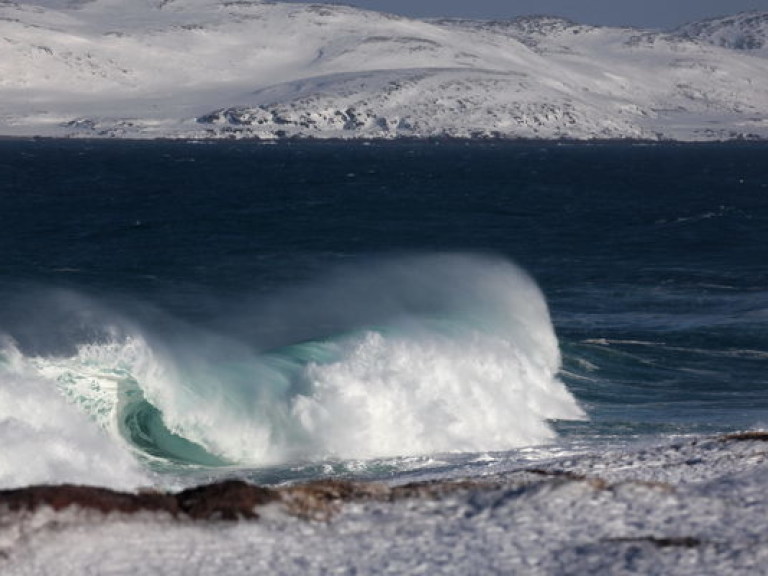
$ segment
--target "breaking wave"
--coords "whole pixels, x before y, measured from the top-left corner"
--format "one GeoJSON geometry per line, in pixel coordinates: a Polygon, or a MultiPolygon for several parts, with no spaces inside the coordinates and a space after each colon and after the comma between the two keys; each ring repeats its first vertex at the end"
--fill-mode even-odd
{"type": "Polygon", "coordinates": [[[8,334],[0,351],[0,433],[4,444],[17,447],[0,455],[0,485],[11,485],[47,481],[95,481],[102,484],[135,485],[147,480],[132,454],[145,462],[201,466],[257,466],[332,458],[359,459],[453,452],[502,450],[550,441],[555,435],[547,420],[584,418],[584,413],[559,379],[560,353],[544,297],[533,281],[517,267],[501,259],[462,255],[403,257],[344,269],[316,282],[267,299],[241,303],[236,314],[205,330],[177,323],[172,330],[122,312],[118,314],[77,295],[61,299],[71,308],[74,301],[80,328],[67,346],[33,347],[8,334]],[[36,453],[42,466],[22,474],[25,454],[36,453]]]}

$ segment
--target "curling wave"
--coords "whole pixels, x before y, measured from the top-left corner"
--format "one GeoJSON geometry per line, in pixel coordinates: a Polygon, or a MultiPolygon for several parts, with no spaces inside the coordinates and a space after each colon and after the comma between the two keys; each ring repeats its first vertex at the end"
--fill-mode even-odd
{"type": "MultiPolygon", "coordinates": [[[[74,354],[21,354],[9,340],[3,345],[2,393],[14,395],[8,381],[24,377],[60,392],[55,408],[40,403],[40,410],[59,410],[61,397],[68,399],[73,431],[83,425],[72,406],[87,414],[117,444],[130,447],[144,459],[182,464],[253,466],[330,458],[355,459],[450,452],[499,450],[547,442],[555,436],[547,420],[584,418],[584,414],[558,377],[560,354],[545,300],[534,282],[516,266],[498,258],[449,255],[402,258],[349,268],[323,280],[266,301],[244,303],[229,331],[163,336],[129,322],[101,331],[110,337],[77,344],[74,354]]],[[[14,414],[0,414],[0,431],[12,419],[31,419],[18,404],[14,414]]],[[[90,438],[81,450],[108,451],[90,438]]],[[[52,426],[69,427],[58,419],[52,426]]]]}

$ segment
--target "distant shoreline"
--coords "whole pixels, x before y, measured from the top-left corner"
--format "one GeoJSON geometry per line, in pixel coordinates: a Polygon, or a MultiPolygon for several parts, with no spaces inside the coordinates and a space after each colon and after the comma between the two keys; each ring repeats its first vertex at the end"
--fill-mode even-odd
{"type": "Polygon", "coordinates": [[[505,137],[493,138],[454,137],[450,136],[375,138],[356,137],[346,138],[321,138],[309,136],[298,136],[270,139],[255,137],[155,137],[150,138],[105,136],[43,136],[39,135],[29,136],[0,135],[0,142],[86,142],[103,143],[108,142],[153,143],[182,143],[197,144],[234,143],[272,145],[290,145],[301,144],[322,145],[326,144],[371,145],[425,144],[438,145],[444,144],[489,145],[495,144],[506,145],[510,144],[529,145],[595,146],[608,145],[666,146],[673,145],[686,146],[751,145],[758,146],[768,144],[768,138],[736,138],[717,140],[684,140],[662,139],[614,138],[577,139],[573,138],[547,139],[505,137]]]}

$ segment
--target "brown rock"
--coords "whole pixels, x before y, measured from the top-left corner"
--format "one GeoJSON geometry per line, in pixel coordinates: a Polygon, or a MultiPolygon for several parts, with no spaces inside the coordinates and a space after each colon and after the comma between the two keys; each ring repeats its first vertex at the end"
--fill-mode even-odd
{"type": "Polygon", "coordinates": [[[354,482],[339,480],[322,480],[304,484],[282,488],[280,493],[289,513],[301,518],[320,521],[327,521],[340,510],[341,503],[347,501],[376,499],[381,500],[388,500],[392,491],[383,484],[354,482]]]}
{"type": "Polygon", "coordinates": [[[748,432],[744,432],[729,434],[720,437],[720,441],[768,441],[768,431],[750,431],[748,432]]]}
{"type": "Polygon", "coordinates": [[[255,510],[259,506],[278,500],[279,496],[275,490],[253,485],[237,480],[230,480],[185,490],[177,494],[175,498],[179,510],[195,520],[222,519],[222,520],[255,519],[259,517],[255,510]]]}
{"type": "Polygon", "coordinates": [[[110,513],[165,512],[174,516],[184,515],[195,520],[206,519],[233,520],[239,518],[257,519],[256,507],[278,499],[278,493],[272,490],[232,480],[186,490],[177,494],[146,492],[135,494],[115,491],[104,488],[69,485],[31,487],[13,490],[0,491],[0,505],[10,511],[34,511],[46,505],[57,511],[75,506],[82,509],[110,513]]]}
{"type": "Polygon", "coordinates": [[[0,491],[0,504],[12,511],[33,511],[43,506],[48,506],[57,511],[73,506],[107,513],[111,512],[132,513],[143,511],[165,511],[175,515],[178,510],[174,495],[159,493],[150,493],[134,494],[114,491],[104,488],[70,485],[60,485],[58,486],[36,486],[12,490],[0,491]]]}

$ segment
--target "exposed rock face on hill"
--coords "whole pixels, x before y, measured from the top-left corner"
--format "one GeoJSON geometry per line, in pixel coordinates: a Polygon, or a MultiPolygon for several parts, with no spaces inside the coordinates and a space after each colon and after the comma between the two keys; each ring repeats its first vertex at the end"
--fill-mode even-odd
{"type": "Polygon", "coordinates": [[[0,2],[0,135],[135,137],[380,138],[470,137],[537,138],[617,138],[702,140],[768,137],[768,73],[766,13],[750,13],[688,25],[671,33],[585,26],[554,17],[531,17],[502,22],[454,20],[414,20],[347,7],[218,0],[141,0],[128,4],[114,0],[67,1],[40,0],[46,7],[25,3],[0,2]]]}
{"type": "Polygon", "coordinates": [[[729,17],[712,19],[693,23],[681,27],[674,32],[678,36],[690,40],[695,40],[707,42],[713,45],[736,50],[743,50],[764,57],[768,56],[768,13],[762,12],[748,12],[729,17]]]}

